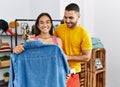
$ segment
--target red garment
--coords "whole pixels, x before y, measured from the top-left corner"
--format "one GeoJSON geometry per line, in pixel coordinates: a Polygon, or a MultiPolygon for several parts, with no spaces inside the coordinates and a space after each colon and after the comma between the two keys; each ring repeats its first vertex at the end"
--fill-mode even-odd
{"type": "Polygon", "coordinates": [[[71,74],[71,76],[67,82],[66,87],[80,87],[80,85],[79,74],[71,74]]]}

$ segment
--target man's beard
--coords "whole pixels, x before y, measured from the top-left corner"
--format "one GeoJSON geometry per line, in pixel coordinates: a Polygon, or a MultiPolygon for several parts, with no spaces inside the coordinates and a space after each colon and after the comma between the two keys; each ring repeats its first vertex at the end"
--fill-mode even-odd
{"type": "Polygon", "coordinates": [[[77,23],[77,22],[72,23],[74,22],[67,23],[66,21],[66,23],[68,28],[72,28],[76,27],[77,23]]]}

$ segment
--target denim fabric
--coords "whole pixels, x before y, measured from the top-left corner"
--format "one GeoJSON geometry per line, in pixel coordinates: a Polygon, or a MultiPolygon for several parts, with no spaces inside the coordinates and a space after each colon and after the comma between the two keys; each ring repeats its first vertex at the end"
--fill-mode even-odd
{"type": "Polygon", "coordinates": [[[24,45],[25,51],[20,54],[11,54],[10,65],[10,72],[9,87],[66,87],[66,74],[69,74],[70,72],[69,66],[67,62],[66,58],[62,50],[56,45],[44,44],[40,41],[28,41],[27,43],[26,41],[24,45]]]}

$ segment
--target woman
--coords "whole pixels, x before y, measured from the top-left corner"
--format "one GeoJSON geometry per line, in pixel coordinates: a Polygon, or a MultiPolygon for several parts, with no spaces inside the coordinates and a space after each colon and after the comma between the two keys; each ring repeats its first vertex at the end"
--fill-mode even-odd
{"type": "MultiPolygon", "coordinates": [[[[41,40],[46,44],[55,44],[62,48],[62,42],[60,38],[53,36],[53,25],[51,16],[47,13],[41,13],[37,18],[35,25],[35,32],[34,30],[35,33],[36,34],[28,38],[28,40],[37,40],[35,39],[41,40]]],[[[23,45],[17,45],[13,50],[14,53],[18,54],[24,51],[23,45]]],[[[67,75],[66,76],[66,81],[70,78],[70,74],[69,74],[67,75]]]]}
{"type": "MultiPolygon", "coordinates": [[[[51,16],[47,13],[41,13],[37,18],[35,25],[35,30],[34,33],[36,34],[31,36],[27,39],[30,40],[37,40],[35,39],[43,41],[45,44],[55,44],[62,48],[62,43],[61,39],[53,36],[53,24],[51,16]]],[[[18,54],[22,52],[23,51],[24,51],[23,45],[19,45],[17,46],[13,49],[14,54],[15,53],[18,54]]]]}

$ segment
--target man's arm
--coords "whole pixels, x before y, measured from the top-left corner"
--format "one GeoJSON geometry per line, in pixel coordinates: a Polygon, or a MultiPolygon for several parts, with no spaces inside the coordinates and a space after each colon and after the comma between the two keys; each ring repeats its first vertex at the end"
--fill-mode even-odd
{"type": "Polygon", "coordinates": [[[74,61],[87,62],[89,61],[91,57],[91,52],[93,51],[89,50],[84,50],[83,49],[82,54],[81,56],[75,56],[77,55],[72,56],[68,56],[67,54],[67,60],[70,61],[74,61]]]}

